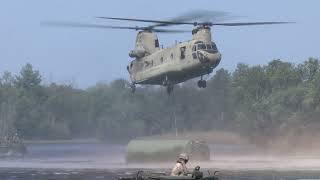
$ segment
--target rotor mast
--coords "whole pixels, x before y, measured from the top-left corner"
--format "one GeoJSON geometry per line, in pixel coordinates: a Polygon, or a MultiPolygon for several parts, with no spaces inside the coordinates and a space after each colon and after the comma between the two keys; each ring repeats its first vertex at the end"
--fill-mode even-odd
{"type": "Polygon", "coordinates": [[[199,41],[201,41],[205,43],[211,43],[212,39],[211,30],[212,29],[208,26],[203,25],[199,26],[192,30],[192,40],[199,41]]]}

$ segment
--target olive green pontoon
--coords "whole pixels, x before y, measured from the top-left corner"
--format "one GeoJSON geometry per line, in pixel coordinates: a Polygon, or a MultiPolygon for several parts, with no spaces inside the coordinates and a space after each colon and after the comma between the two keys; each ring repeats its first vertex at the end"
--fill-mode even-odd
{"type": "Polygon", "coordinates": [[[132,163],[155,162],[171,162],[177,158],[180,153],[187,153],[189,156],[191,161],[205,161],[210,160],[210,151],[208,146],[205,141],[191,140],[173,140],[163,139],[159,140],[159,139],[154,140],[144,139],[130,141],[127,147],[126,158],[126,163],[132,163]]]}

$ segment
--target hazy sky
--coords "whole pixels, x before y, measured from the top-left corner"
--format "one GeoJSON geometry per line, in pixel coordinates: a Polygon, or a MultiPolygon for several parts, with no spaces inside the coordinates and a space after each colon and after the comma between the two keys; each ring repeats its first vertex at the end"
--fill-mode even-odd
{"type": "MultiPolygon", "coordinates": [[[[298,24],[288,25],[279,25],[259,27],[214,27],[213,32],[214,39],[223,55],[223,59],[218,68],[234,69],[237,63],[242,62],[249,64],[264,64],[275,58],[279,58],[296,63],[304,61],[309,57],[320,58],[320,0],[270,0],[266,1],[250,0],[179,0],[161,0],[157,1],[145,0],[118,0],[114,1],[102,0],[0,0],[0,73],[6,70],[17,73],[25,63],[29,62],[39,69],[46,82],[75,82],[78,86],[83,88],[93,85],[99,81],[110,81],[116,78],[128,78],[126,66],[130,59],[128,53],[134,46],[136,32],[125,30],[109,30],[62,28],[51,28],[40,26],[41,21],[72,21],[88,23],[99,23],[109,25],[143,25],[136,23],[96,19],[95,16],[112,16],[157,19],[167,19],[191,10],[200,9],[226,11],[242,17],[233,21],[296,21],[298,24]]],[[[166,46],[173,44],[175,40],[182,41],[190,39],[192,34],[158,35],[160,43],[166,46]]],[[[192,29],[192,27],[184,26],[183,29],[192,29]]]]}

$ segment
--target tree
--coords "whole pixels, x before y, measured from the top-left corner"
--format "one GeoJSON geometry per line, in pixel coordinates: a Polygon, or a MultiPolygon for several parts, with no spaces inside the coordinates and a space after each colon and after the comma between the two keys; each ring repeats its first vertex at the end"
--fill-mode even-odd
{"type": "Polygon", "coordinates": [[[23,66],[18,77],[17,75],[16,78],[15,84],[17,88],[20,88],[28,91],[35,87],[39,86],[41,82],[41,77],[38,70],[33,70],[33,66],[31,64],[27,63],[24,67],[23,66]]]}
{"type": "Polygon", "coordinates": [[[14,84],[18,91],[18,95],[19,97],[16,102],[16,106],[17,114],[15,124],[16,128],[19,132],[27,137],[39,136],[41,131],[41,121],[45,115],[45,109],[43,104],[46,100],[47,96],[44,87],[40,85],[41,81],[41,77],[38,70],[33,70],[32,64],[27,63],[25,66],[23,66],[18,76],[16,76],[14,84]]]}
{"type": "Polygon", "coordinates": [[[210,114],[211,119],[209,123],[213,125],[213,128],[218,129],[225,128],[231,125],[234,113],[235,112],[232,111],[233,107],[232,88],[231,90],[232,83],[232,79],[231,75],[228,71],[224,69],[219,69],[221,70],[216,71],[216,73],[208,82],[208,87],[205,94],[206,98],[208,102],[204,104],[210,109],[207,109],[208,114],[210,114]]]}
{"type": "Polygon", "coordinates": [[[302,64],[300,64],[298,65],[298,69],[300,74],[301,80],[304,82],[310,82],[314,80],[315,76],[320,70],[320,63],[318,59],[312,58],[310,58],[302,64]]]}

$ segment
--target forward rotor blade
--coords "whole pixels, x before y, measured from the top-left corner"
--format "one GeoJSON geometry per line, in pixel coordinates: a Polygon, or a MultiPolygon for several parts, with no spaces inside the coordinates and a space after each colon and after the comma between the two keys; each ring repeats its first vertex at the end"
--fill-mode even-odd
{"type": "Polygon", "coordinates": [[[184,13],[171,19],[170,20],[170,21],[177,22],[190,22],[199,21],[197,22],[204,21],[209,21],[218,22],[222,20],[226,20],[226,18],[231,18],[231,13],[222,11],[218,11],[202,10],[191,10],[191,11],[184,13]]]}
{"type": "Polygon", "coordinates": [[[190,33],[190,31],[182,30],[167,29],[152,29],[153,32],[164,33],[190,33]]]}
{"type": "Polygon", "coordinates": [[[40,24],[45,26],[60,27],[66,27],[83,28],[90,28],[107,29],[127,29],[136,30],[143,29],[142,27],[138,27],[122,26],[112,26],[96,24],[87,24],[83,23],[69,22],[43,22],[40,24]]]}
{"type": "Polygon", "coordinates": [[[245,22],[243,23],[209,23],[209,25],[218,26],[248,26],[261,25],[265,25],[280,24],[287,24],[296,23],[294,22],[245,22]]]}

